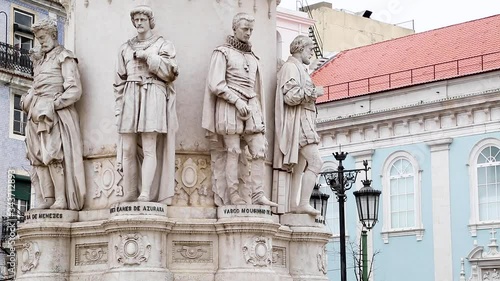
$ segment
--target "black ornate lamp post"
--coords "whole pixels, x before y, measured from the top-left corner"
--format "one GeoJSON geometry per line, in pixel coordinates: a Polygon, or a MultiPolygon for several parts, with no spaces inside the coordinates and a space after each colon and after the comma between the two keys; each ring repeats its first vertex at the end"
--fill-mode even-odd
{"type": "Polygon", "coordinates": [[[355,195],[358,212],[359,219],[363,226],[361,235],[362,241],[362,281],[368,281],[368,269],[367,246],[367,230],[370,230],[374,227],[378,220],[379,197],[382,191],[373,189],[370,185],[371,181],[367,177],[362,182],[363,186],[360,190],[352,192],[355,195]]]}
{"type": "MultiPolygon", "coordinates": [[[[333,171],[323,172],[322,174],[333,192],[336,194],[339,205],[340,242],[341,270],[341,281],[347,281],[346,251],[345,230],[345,213],[344,204],[346,200],[346,191],[350,190],[355,182],[358,174],[363,171],[365,172],[366,178],[363,182],[363,188],[355,192],[357,204],[358,204],[358,215],[363,213],[363,218],[367,218],[365,222],[363,219],[363,225],[373,227],[377,220],[378,212],[377,210],[375,219],[373,220],[374,216],[373,209],[363,209],[367,206],[376,205],[378,211],[378,196],[375,204],[372,204],[373,197],[368,198],[366,195],[372,191],[378,192],[375,190],[371,189],[370,185],[371,181],[367,179],[367,175],[369,169],[368,165],[368,161],[364,160],[363,163],[364,168],[346,170],[341,162],[345,160],[348,153],[340,151],[332,154],[339,163],[337,170],[333,171]]],[[[380,190],[377,194],[380,195],[380,190]]]]}

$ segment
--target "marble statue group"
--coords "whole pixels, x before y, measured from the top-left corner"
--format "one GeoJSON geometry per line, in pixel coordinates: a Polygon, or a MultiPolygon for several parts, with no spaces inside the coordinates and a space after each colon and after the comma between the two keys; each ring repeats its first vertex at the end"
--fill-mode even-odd
{"type": "MultiPolygon", "coordinates": [[[[279,206],[264,195],[265,161],[269,152],[266,137],[266,125],[275,122],[273,168],[290,176],[287,212],[316,216],[320,213],[308,203],[322,163],[318,149],[319,138],[315,126],[316,113],[315,100],[323,92],[313,84],[306,67],[312,56],[313,43],[307,36],[298,36],[290,45],[290,57],[279,71],[276,92],[267,94],[262,86],[263,75],[259,67],[259,59],[252,49],[251,40],[255,20],[250,14],[238,13],[232,21],[233,34],[228,36],[224,42],[213,50],[206,79],[206,88],[203,99],[202,127],[206,132],[207,138],[216,153],[212,154],[213,188],[216,205],[256,205],[279,206]],[[275,95],[275,120],[266,120],[264,96],[275,95]]],[[[170,205],[174,194],[175,154],[175,135],[178,128],[176,109],[176,93],[174,84],[180,72],[173,43],[154,33],[155,21],[152,9],[147,6],[139,6],[130,11],[130,18],[136,30],[136,36],[126,41],[119,49],[113,86],[115,97],[114,113],[119,138],[116,151],[116,164],[123,176],[123,202],[158,202],[170,205]]],[[[83,170],[82,146],[78,115],[74,105],[80,98],[83,92],[78,69],[78,61],[72,52],[57,44],[57,26],[49,20],[43,20],[33,25],[33,32],[41,47],[31,53],[34,66],[34,82],[28,93],[23,96],[22,107],[28,115],[26,130],[27,155],[33,167],[32,180],[36,190],[38,208],[82,210],[84,203],[86,185],[83,170]]]]}

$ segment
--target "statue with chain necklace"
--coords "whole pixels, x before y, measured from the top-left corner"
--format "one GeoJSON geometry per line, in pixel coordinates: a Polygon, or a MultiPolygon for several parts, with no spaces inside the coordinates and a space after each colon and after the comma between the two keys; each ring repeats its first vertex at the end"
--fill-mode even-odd
{"type": "Polygon", "coordinates": [[[249,204],[278,206],[264,196],[263,185],[264,178],[265,158],[267,150],[267,142],[264,134],[265,130],[264,97],[258,58],[252,51],[249,39],[253,31],[254,17],[244,13],[239,13],[233,19],[233,27],[234,36],[228,36],[225,44],[218,47],[213,52],[209,69],[203,110],[202,127],[207,130],[207,134],[212,141],[212,159],[213,187],[216,205],[245,205],[249,204]]]}

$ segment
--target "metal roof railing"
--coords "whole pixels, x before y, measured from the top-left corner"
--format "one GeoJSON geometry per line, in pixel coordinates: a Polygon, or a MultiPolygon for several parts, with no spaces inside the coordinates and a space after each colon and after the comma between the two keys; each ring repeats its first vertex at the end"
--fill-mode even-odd
{"type": "Polygon", "coordinates": [[[492,70],[500,68],[500,51],[496,52],[459,59],[449,61],[426,66],[384,74],[336,84],[328,85],[324,87],[325,95],[318,99],[318,103],[341,99],[382,91],[408,86],[430,82],[449,78],[492,70]]]}

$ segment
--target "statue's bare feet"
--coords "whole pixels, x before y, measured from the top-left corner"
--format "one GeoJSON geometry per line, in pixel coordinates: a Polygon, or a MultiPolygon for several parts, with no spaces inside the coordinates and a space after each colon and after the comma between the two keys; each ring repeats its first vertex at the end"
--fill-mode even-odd
{"type": "Polygon", "coordinates": [[[272,207],[278,207],[278,204],[275,203],[271,201],[264,196],[262,196],[262,197],[255,201],[254,203],[258,205],[266,205],[272,207]]]}
{"type": "Polygon", "coordinates": [[[137,201],[142,202],[149,202],[150,200],[149,201],[149,196],[145,194],[143,194],[141,193],[139,197],[138,196],[137,201]]]}
{"type": "Polygon", "coordinates": [[[54,203],[50,208],[51,209],[67,209],[67,204],[66,200],[60,199],[58,201],[57,199],[54,203]]]}
{"type": "Polygon", "coordinates": [[[53,198],[48,198],[41,202],[34,208],[33,208],[34,210],[43,209],[49,209],[54,203],[55,199],[53,198]]]}
{"type": "Polygon", "coordinates": [[[320,211],[317,210],[308,204],[306,205],[301,205],[297,207],[292,210],[293,213],[302,214],[308,214],[312,216],[316,216],[321,214],[320,211]]]}
{"type": "Polygon", "coordinates": [[[232,196],[231,197],[231,204],[234,205],[245,205],[247,204],[246,201],[245,201],[238,195],[234,195],[232,196]]]}

